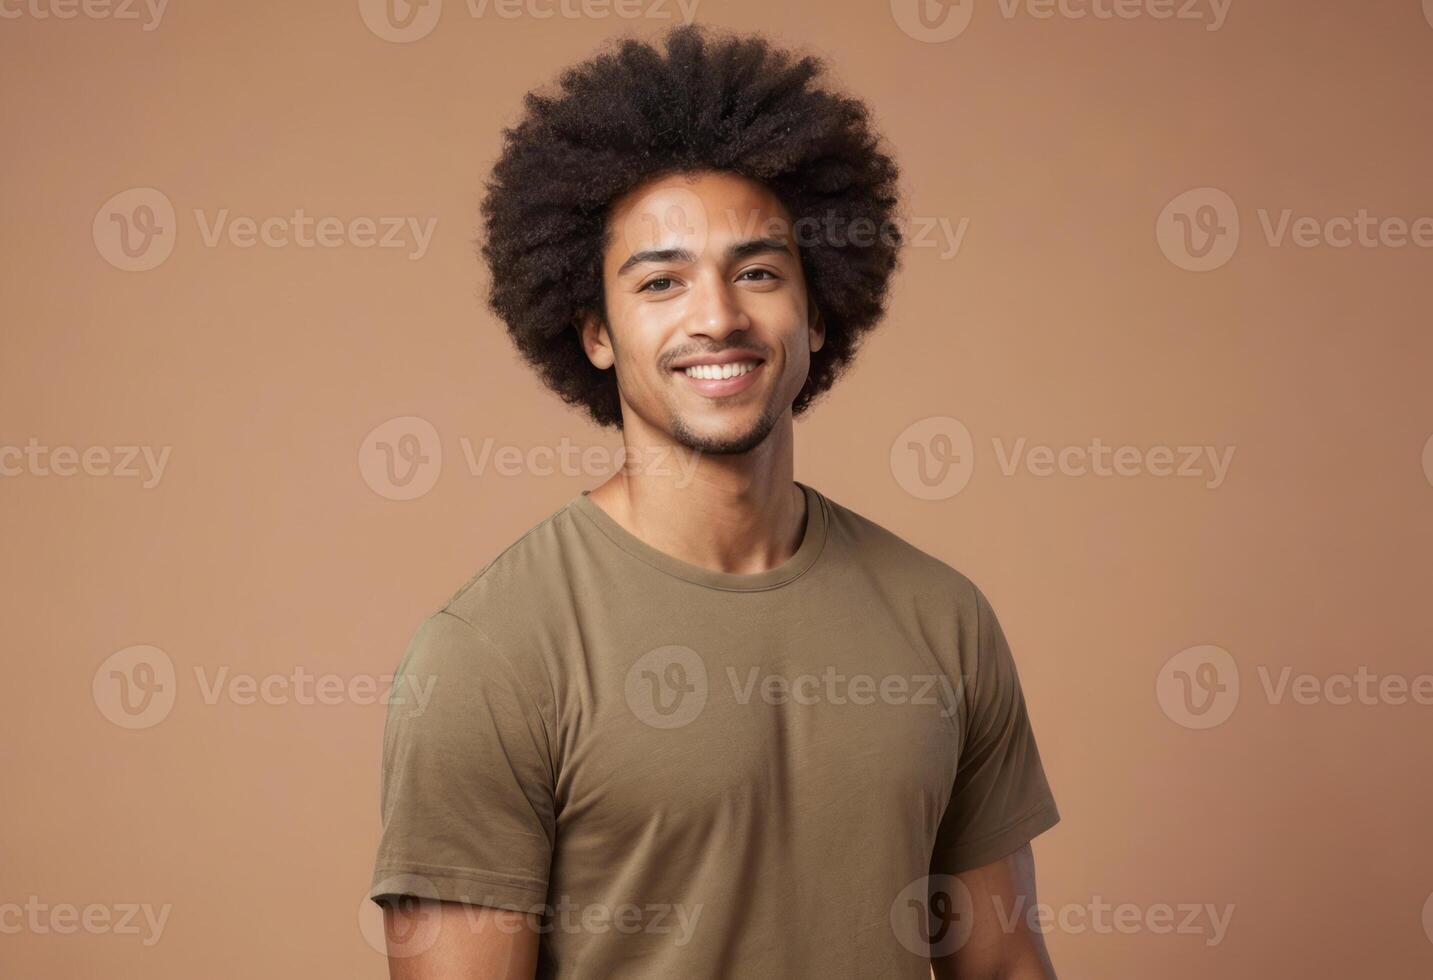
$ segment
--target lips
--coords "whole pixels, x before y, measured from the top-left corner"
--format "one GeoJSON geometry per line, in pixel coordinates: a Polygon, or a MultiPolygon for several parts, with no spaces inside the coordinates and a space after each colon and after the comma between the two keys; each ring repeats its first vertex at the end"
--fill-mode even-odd
{"type": "Polygon", "coordinates": [[[719,361],[714,357],[702,358],[700,363],[686,365],[673,370],[697,392],[708,397],[726,397],[744,390],[752,385],[764,366],[764,362],[748,354],[738,358],[727,357],[719,361]]]}

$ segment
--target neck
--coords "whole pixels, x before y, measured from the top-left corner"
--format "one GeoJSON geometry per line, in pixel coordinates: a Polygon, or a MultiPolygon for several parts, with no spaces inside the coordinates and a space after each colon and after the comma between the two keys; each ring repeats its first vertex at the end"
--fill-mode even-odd
{"type": "Polygon", "coordinates": [[[670,436],[635,419],[624,424],[623,439],[628,465],[588,495],[625,529],[649,545],[677,559],[714,571],[751,575],[779,566],[797,552],[805,530],[805,497],[793,479],[793,424],[788,411],[757,448],[740,455],[709,455],[677,445],[670,436]]]}

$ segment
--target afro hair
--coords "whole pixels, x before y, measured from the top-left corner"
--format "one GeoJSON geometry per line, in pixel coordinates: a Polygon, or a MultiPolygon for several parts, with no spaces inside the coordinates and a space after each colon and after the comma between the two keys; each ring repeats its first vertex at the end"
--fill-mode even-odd
{"type": "Polygon", "coordinates": [[[798,241],[807,290],[827,330],[823,347],[812,355],[808,378],[792,405],[797,416],[835,382],[882,314],[903,238],[895,226],[898,168],[881,147],[863,102],[821,87],[822,61],[782,51],[760,36],[720,36],[691,24],[672,29],[665,37],[665,53],[646,41],[624,38],[616,48],[562,71],[557,93],[528,92],[521,121],[503,132],[503,146],[480,206],[485,228],[480,251],[491,272],[488,302],[524,358],[565,402],[583,408],[601,427],[622,425],[615,372],[597,369],[584,353],[577,324],[584,313],[606,318],[601,267],[609,212],[615,200],[649,180],[675,173],[726,171],[758,181],[771,190],[789,213],[794,228],[809,226],[880,229],[880,235],[815,235],[798,241]]]}

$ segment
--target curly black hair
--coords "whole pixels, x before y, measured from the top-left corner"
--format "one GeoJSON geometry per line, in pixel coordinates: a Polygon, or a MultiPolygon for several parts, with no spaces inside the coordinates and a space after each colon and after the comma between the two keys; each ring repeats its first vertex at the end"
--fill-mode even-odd
{"type": "Polygon", "coordinates": [[[895,226],[897,165],[881,148],[863,102],[820,87],[821,59],[780,50],[760,35],[723,36],[692,24],[667,32],[664,55],[653,44],[633,39],[561,72],[557,94],[527,93],[521,122],[503,131],[504,144],[480,207],[486,229],[480,250],[491,271],[489,306],[505,323],[520,353],[567,403],[584,408],[601,427],[622,425],[615,372],[595,368],[583,351],[576,323],[587,312],[606,318],[601,268],[610,207],[621,195],[654,178],[680,172],[727,171],[767,185],[788,211],[794,228],[808,226],[878,229],[879,235],[835,234],[798,242],[808,291],[826,327],[825,345],[812,355],[809,375],[792,408],[797,416],[833,384],[882,315],[903,237],[895,226]]]}

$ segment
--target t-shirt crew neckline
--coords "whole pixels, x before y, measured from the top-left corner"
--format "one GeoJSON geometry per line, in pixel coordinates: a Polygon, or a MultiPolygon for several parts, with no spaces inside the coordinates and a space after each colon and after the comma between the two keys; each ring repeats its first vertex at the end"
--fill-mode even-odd
{"type": "Polygon", "coordinates": [[[806,497],[806,520],[802,540],[796,552],[782,564],[759,573],[730,573],[709,569],[683,561],[648,544],[627,530],[591,499],[586,489],[572,503],[573,508],[593,523],[613,543],[633,557],[669,575],[703,587],[728,591],[761,591],[779,587],[794,581],[815,563],[825,544],[828,522],[824,498],[815,489],[794,480],[806,497]]]}

